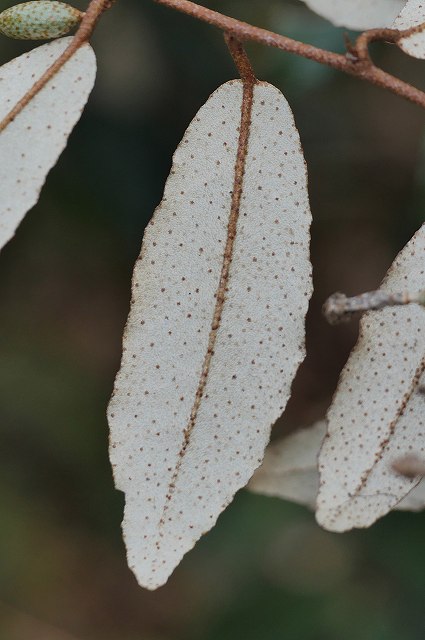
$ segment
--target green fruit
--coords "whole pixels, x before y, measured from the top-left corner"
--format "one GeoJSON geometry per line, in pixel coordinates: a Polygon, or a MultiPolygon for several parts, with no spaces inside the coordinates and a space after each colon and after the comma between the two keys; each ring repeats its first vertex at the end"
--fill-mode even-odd
{"type": "Polygon", "coordinates": [[[65,3],[53,0],[31,0],[11,7],[0,13],[0,33],[15,39],[42,40],[60,37],[68,32],[80,22],[83,15],[80,11],[65,3]]]}

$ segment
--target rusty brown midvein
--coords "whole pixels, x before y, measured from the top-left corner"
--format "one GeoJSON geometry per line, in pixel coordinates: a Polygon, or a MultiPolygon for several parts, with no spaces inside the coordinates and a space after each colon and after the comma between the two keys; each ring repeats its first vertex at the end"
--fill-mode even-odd
{"type": "Polygon", "coordinates": [[[195,426],[207,382],[221,320],[226,297],[230,268],[232,261],[243,190],[243,186],[251,125],[255,80],[254,76],[252,79],[244,81],[241,115],[241,121],[235,169],[234,185],[232,194],[231,207],[227,231],[227,236],[218,288],[215,295],[216,299],[209,337],[207,351],[204,359],[200,377],[188,423],[184,431],[184,436],[178,459],[167,491],[166,502],[159,524],[161,528],[165,523],[165,515],[174,492],[177,478],[195,426]]]}
{"type": "Polygon", "coordinates": [[[360,482],[351,496],[352,497],[358,496],[362,490],[364,488],[371,473],[375,467],[382,458],[392,436],[394,435],[398,422],[403,415],[410,400],[415,392],[418,388],[422,376],[425,371],[425,358],[424,356],[416,370],[410,386],[403,398],[402,402],[393,421],[391,422],[388,436],[384,441],[380,443],[380,447],[375,457],[374,464],[363,474],[360,482]]]}

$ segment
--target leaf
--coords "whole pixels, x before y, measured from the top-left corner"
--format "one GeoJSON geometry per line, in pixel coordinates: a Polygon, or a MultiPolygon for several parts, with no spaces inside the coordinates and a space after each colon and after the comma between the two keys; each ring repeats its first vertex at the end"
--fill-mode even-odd
{"type": "MultiPolygon", "coordinates": [[[[422,456],[425,448],[425,397],[421,390],[425,367],[425,308],[412,304],[402,307],[394,307],[367,313],[361,322],[359,339],[342,373],[337,390],[328,414],[329,431],[319,458],[319,466],[321,477],[317,516],[319,524],[330,530],[342,531],[357,527],[367,527],[394,507],[419,482],[420,478],[409,479],[395,472],[392,466],[395,460],[412,453],[422,456]]],[[[394,261],[382,286],[383,290],[390,292],[420,290],[425,281],[425,223],[394,261]]]]}
{"type": "Polygon", "coordinates": [[[272,444],[267,448],[265,457],[262,466],[256,471],[247,488],[253,492],[273,497],[277,497],[310,507],[311,509],[315,508],[319,485],[318,461],[317,460],[320,448],[326,433],[326,421],[322,420],[307,429],[300,430],[272,444]]]}
{"type": "MultiPolygon", "coordinates": [[[[315,511],[319,485],[318,456],[327,431],[327,420],[322,420],[309,427],[293,433],[273,443],[267,447],[263,463],[260,468],[256,471],[247,488],[254,493],[272,497],[278,497],[310,508],[315,511]]],[[[421,481],[400,503],[395,506],[395,510],[419,511],[425,508],[425,481],[421,481]]]]}
{"type": "Polygon", "coordinates": [[[350,29],[359,30],[390,26],[402,9],[407,0],[304,0],[308,7],[337,26],[342,26],[350,29]]]}
{"type": "Polygon", "coordinates": [[[409,511],[420,511],[425,509],[425,481],[421,480],[418,485],[411,490],[401,502],[396,505],[396,510],[409,511]]]}
{"type": "MultiPolygon", "coordinates": [[[[405,30],[425,23],[425,5],[423,0],[408,0],[405,6],[392,25],[393,29],[405,30]]],[[[425,59],[425,31],[423,30],[408,37],[402,39],[398,42],[398,46],[407,54],[416,58],[425,59]]]]}
{"type": "Polygon", "coordinates": [[[218,516],[261,463],[272,425],[286,407],[293,377],[304,356],[305,316],[312,287],[309,254],[310,217],[304,160],[292,114],[282,94],[273,86],[261,82],[254,87],[252,114],[249,97],[238,80],[219,87],[194,119],[176,152],[163,199],[145,233],[141,255],[135,268],[131,309],[124,337],[123,360],[109,409],[111,433],[111,454],[116,486],[127,494],[123,526],[129,563],[140,584],[152,589],[162,585],[187,551],[214,525],[218,516]],[[239,164],[245,158],[245,176],[239,164]]]}
{"type": "MultiPolygon", "coordinates": [[[[26,212],[36,203],[47,174],[57,161],[60,154],[65,147],[68,137],[79,118],[94,84],[96,69],[95,56],[89,44],[81,47],[65,65],[0,134],[0,249],[10,240],[26,212]]],[[[63,38],[37,48],[13,60],[0,68],[0,122],[12,108],[61,54],[69,44],[71,38],[63,38]]]]}

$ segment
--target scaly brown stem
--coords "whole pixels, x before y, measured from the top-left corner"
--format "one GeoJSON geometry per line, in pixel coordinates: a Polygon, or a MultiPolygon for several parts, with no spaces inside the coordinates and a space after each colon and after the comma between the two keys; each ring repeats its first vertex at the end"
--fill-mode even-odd
{"type": "Polygon", "coordinates": [[[381,41],[385,41],[389,43],[397,43],[405,33],[394,29],[372,29],[364,32],[358,37],[351,51],[352,54],[356,56],[358,60],[365,60],[370,61],[369,50],[369,45],[374,42],[381,41]]]}
{"type": "Polygon", "coordinates": [[[347,73],[391,92],[425,108],[425,93],[405,82],[385,72],[374,65],[366,53],[368,44],[372,41],[383,40],[397,41],[402,37],[406,37],[419,30],[421,27],[400,31],[388,29],[378,29],[365,32],[357,42],[352,51],[345,55],[334,53],[243,22],[204,7],[188,0],[154,0],[156,3],[178,11],[230,33],[241,41],[251,41],[282,50],[317,62],[347,73]]]}
{"type": "Polygon", "coordinates": [[[400,306],[415,303],[425,307],[425,290],[419,292],[414,294],[408,292],[390,293],[384,291],[380,289],[349,298],[344,294],[340,293],[336,293],[329,297],[323,306],[323,313],[325,317],[330,324],[336,324],[350,320],[354,314],[373,310],[379,310],[391,306],[400,306]]]}

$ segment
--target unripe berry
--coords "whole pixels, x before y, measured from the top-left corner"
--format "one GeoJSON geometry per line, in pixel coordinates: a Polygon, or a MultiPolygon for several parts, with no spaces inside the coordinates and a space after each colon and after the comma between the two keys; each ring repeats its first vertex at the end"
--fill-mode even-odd
{"type": "Polygon", "coordinates": [[[80,11],[67,4],[54,0],[31,0],[11,7],[0,13],[0,33],[15,39],[42,40],[60,37],[68,32],[80,22],[83,15],[80,11]]]}

